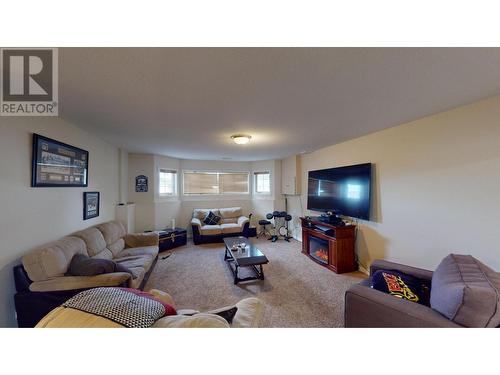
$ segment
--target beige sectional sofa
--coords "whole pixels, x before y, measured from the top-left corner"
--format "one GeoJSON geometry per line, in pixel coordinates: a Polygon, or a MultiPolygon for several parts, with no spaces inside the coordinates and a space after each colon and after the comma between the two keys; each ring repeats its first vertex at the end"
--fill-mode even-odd
{"type": "Polygon", "coordinates": [[[243,214],[243,211],[241,207],[231,207],[229,208],[197,209],[193,209],[193,216],[191,222],[193,233],[193,240],[195,244],[214,242],[220,242],[224,237],[235,236],[248,236],[249,218],[243,214]],[[207,225],[203,222],[210,211],[221,218],[219,225],[207,225]]]}
{"type": "Polygon", "coordinates": [[[32,282],[29,287],[30,291],[35,292],[61,291],[65,290],[84,289],[101,286],[113,286],[126,285],[133,288],[138,288],[143,281],[146,274],[155,262],[158,252],[158,234],[154,233],[136,234],[127,234],[122,224],[117,221],[111,221],[72,234],[59,240],[29,252],[22,259],[23,267],[32,282]],[[110,259],[128,268],[133,273],[119,272],[90,276],[65,276],[72,258],[78,252],[94,258],[110,259]]]}

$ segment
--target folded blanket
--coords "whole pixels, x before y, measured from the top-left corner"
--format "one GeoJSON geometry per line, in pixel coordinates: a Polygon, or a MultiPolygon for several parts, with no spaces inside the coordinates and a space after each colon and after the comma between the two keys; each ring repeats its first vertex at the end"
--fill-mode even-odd
{"type": "Polygon", "coordinates": [[[103,317],[130,328],[146,328],[151,326],[157,320],[165,315],[165,307],[159,302],[152,299],[143,297],[117,288],[95,288],[81,292],[64,303],[62,306],[75,309],[103,317]]]}

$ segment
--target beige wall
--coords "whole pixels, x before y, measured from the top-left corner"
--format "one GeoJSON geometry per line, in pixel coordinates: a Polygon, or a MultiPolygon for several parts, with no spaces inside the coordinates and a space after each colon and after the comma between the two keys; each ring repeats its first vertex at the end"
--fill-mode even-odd
{"type": "MultiPolygon", "coordinates": [[[[322,149],[302,157],[302,205],[306,208],[307,174],[310,170],[368,162],[375,163],[375,177],[373,183],[372,222],[360,222],[357,240],[357,253],[362,264],[366,267],[377,257],[434,269],[442,258],[450,252],[471,254],[500,271],[500,250],[499,246],[500,222],[500,96],[490,99],[322,149]]],[[[302,214],[299,201],[295,200],[291,207],[295,215],[302,214]]]]}
{"type": "Polygon", "coordinates": [[[15,320],[13,298],[15,292],[12,269],[15,264],[19,264],[21,255],[33,248],[89,226],[115,218],[115,207],[118,201],[119,167],[119,158],[118,149],[59,118],[25,117],[0,117],[0,205],[1,209],[0,222],[0,286],[0,326],[13,326],[17,324],[15,320]],[[32,132],[34,132],[82,148],[89,151],[89,188],[30,188],[32,132]],[[83,191],[99,191],[101,195],[100,217],[83,221],[83,191]]]}

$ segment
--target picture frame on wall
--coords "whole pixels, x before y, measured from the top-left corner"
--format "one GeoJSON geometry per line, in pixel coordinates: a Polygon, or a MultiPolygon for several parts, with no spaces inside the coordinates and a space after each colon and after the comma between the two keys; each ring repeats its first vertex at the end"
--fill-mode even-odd
{"type": "Polygon", "coordinates": [[[32,166],[32,174],[31,187],[88,187],[88,174],[89,152],[85,150],[60,142],[35,133],[33,137],[32,166]]]}
{"type": "Polygon", "coordinates": [[[99,216],[100,198],[100,192],[84,192],[83,199],[84,204],[83,207],[83,219],[86,220],[94,218],[99,216]]]}

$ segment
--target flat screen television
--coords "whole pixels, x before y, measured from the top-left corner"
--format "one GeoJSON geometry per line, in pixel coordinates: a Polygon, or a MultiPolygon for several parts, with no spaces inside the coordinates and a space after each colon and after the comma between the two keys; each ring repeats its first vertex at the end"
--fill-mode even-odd
{"type": "Polygon", "coordinates": [[[319,170],[309,172],[308,177],[308,194],[307,209],[314,211],[331,212],[338,215],[342,215],[366,220],[370,220],[370,201],[371,173],[372,167],[371,163],[355,165],[319,170]]]}

